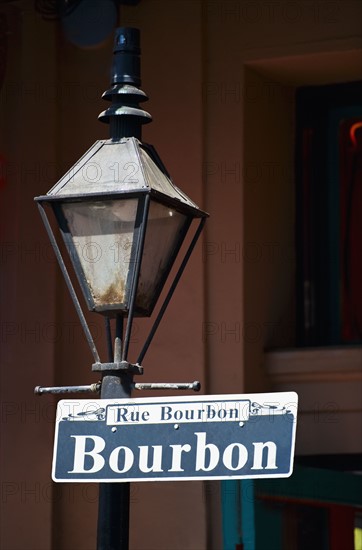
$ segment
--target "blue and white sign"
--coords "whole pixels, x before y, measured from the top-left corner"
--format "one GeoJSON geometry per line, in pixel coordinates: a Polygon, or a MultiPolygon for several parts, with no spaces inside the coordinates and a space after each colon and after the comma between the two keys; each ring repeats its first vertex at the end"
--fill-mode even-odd
{"type": "Polygon", "coordinates": [[[146,398],[123,400],[62,400],[58,404],[54,448],[52,477],[55,482],[103,482],[196,480],[287,477],[292,473],[293,466],[298,396],[293,392],[276,393],[157,398],[146,398]]]}

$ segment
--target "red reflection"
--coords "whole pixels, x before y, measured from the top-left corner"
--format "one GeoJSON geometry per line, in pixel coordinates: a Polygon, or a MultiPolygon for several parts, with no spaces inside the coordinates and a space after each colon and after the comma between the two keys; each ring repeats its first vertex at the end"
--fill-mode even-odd
{"type": "Polygon", "coordinates": [[[341,258],[342,262],[341,271],[342,277],[341,300],[342,328],[342,339],[346,342],[361,340],[362,336],[362,120],[350,119],[341,122],[339,143],[340,157],[340,204],[341,226],[341,258]]]}

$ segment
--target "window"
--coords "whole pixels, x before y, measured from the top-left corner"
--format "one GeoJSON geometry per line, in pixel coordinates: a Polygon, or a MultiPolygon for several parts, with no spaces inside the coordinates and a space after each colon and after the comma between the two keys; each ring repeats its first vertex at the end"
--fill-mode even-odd
{"type": "Polygon", "coordinates": [[[353,83],[329,86],[300,88],[297,93],[296,104],[296,172],[297,192],[296,217],[297,263],[297,344],[303,346],[358,344],[362,343],[362,81],[353,83]]]}

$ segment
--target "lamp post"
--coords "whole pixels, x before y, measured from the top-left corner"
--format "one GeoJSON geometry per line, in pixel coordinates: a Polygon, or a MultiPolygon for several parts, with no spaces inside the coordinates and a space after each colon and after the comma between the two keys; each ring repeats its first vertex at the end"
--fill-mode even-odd
{"type": "MultiPolygon", "coordinates": [[[[116,32],[111,87],[102,97],[112,103],[98,118],[110,125],[110,139],[97,141],[48,193],[35,199],[78,314],[94,359],[92,370],[101,374],[101,381],[88,386],[48,388],[36,387],[36,394],[99,391],[102,399],[129,398],[133,389],[199,389],[199,383],[163,384],[136,384],[132,377],[144,373],[141,364],[204,225],[207,215],[174,184],[154,148],[141,141],[141,126],[151,121],[151,116],[138,105],[148,99],[140,87],[140,67],[139,30],[120,27],[116,32]],[[108,349],[108,361],[102,362],[85,318],[67,263],[63,257],[47,213],[49,209],[54,215],[74,272],[88,309],[104,316],[108,349]],[[192,231],[190,242],[164,300],[157,312],[149,334],[135,362],[128,361],[129,345],[134,317],[150,317],[153,312],[187,235],[192,231]],[[111,324],[115,318],[115,332],[113,345],[111,324]]],[[[129,483],[104,483],[100,485],[97,543],[98,550],[124,550],[128,548],[129,519],[129,483]]]]}

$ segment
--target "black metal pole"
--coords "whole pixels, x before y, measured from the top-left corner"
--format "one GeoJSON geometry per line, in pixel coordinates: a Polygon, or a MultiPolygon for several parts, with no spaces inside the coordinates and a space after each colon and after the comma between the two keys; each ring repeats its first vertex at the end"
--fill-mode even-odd
{"type": "Polygon", "coordinates": [[[128,550],[129,546],[129,513],[130,483],[105,483],[99,485],[99,509],[97,539],[97,550],[128,550]]]}
{"type": "MultiPolygon", "coordinates": [[[[130,490],[130,483],[121,483],[101,483],[99,486],[99,501],[98,516],[97,539],[97,550],[128,550],[129,546],[129,512],[130,490]]],[[[116,371],[111,373],[105,372],[102,379],[101,394],[101,399],[120,398],[128,398],[131,396],[132,378],[128,373],[120,373],[116,371]]],[[[116,328],[114,352],[114,357],[111,349],[109,352],[109,361],[119,362],[121,357],[122,338],[123,328],[123,320],[121,315],[117,315],[116,322],[116,328]]],[[[110,324],[107,322],[107,339],[110,340],[110,324]]]]}
{"type": "MultiPolygon", "coordinates": [[[[139,108],[138,103],[148,99],[145,93],[138,89],[141,83],[140,74],[140,37],[138,29],[121,27],[116,30],[111,77],[112,87],[103,94],[103,98],[112,102],[111,106],[99,116],[100,120],[110,124],[110,136],[113,142],[128,137],[134,137],[141,140],[141,125],[151,121],[151,116],[145,111],[139,108]]],[[[99,489],[99,503],[97,541],[97,550],[129,550],[129,525],[130,483],[124,481],[118,483],[101,483],[99,489]]],[[[101,399],[130,399],[133,382],[132,374],[121,370],[105,371],[102,378],[101,393],[101,399]]],[[[119,363],[127,360],[128,344],[132,324],[133,310],[132,304],[127,324],[125,338],[123,342],[123,318],[118,314],[116,318],[116,331],[114,347],[114,357],[109,344],[109,362],[119,363]]],[[[108,343],[111,338],[110,323],[106,322],[106,326],[108,343]]],[[[136,280],[139,275],[136,268],[136,280]]],[[[142,254],[142,245],[139,252],[142,254]]]]}

